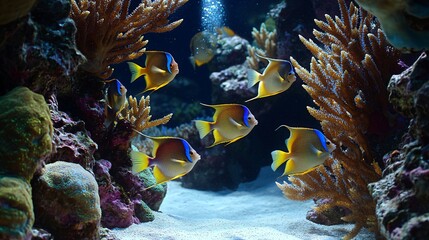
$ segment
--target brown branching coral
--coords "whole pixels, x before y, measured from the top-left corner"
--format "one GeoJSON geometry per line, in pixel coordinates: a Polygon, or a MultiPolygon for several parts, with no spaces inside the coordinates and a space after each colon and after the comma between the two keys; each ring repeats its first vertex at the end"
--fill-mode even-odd
{"type": "Polygon", "coordinates": [[[250,67],[255,70],[259,70],[259,61],[266,61],[257,57],[256,54],[273,58],[277,57],[276,56],[276,49],[277,33],[275,29],[270,33],[267,29],[265,23],[262,23],[259,30],[254,27],[252,31],[252,36],[255,42],[256,46],[248,46],[248,51],[249,55],[246,60],[250,67]]]}
{"type": "Polygon", "coordinates": [[[343,239],[351,239],[364,227],[374,231],[378,230],[375,215],[375,204],[367,188],[368,184],[378,180],[381,174],[377,164],[372,164],[377,161],[374,152],[369,143],[369,135],[373,134],[375,118],[381,118],[386,121],[381,124],[388,125],[388,96],[386,87],[392,73],[397,67],[398,53],[389,46],[384,35],[372,16],[357,7],[351,2],[349,9],[343,0],[339,0],[341,18],[326,16],[326,22],[315,20],[316,24],[322,31],[313,30],[314,37],[325,46],[321,48],[311,40],[307,40],[300,36],[301,40],[314,56],[311,61],[310,72],[300,65],[295,59],[291,58],[293,64],[299,77],[307,84],[302,86],[310,94],[318,108],[307,107],[311,115],[320,121],[323,130],[328,139],[332,140],[337,147],[330,158],[324,164],[308,174],[290,177],[291,184],[277,184],[287,197],[295,200],[320,199],[326,198],[332,200],[316,207],[316,212],[322,212],[335,206],[340,206],[349,209],[350,213],[342,219],[356,225],[343,239]]]}
{"type": "Polygon", "coordinates": [[[154,32],[158,33],[170,31],[181,24],[182,19],[169,23],[168,17],[172,14],[180,7],[185,4],[188,0],[142,0],[136,9],[129,13],[130,0],[71,0],[72,6],[71,16],[76,23],[77,28],[76,43],[80,51],[85,55],[88,61],[81,67],[86,71],[103,79],[107,79],[112,74],[113,70],[110,65],[138,58],[144,53],[147,40],[143,40],[143,35],[147,33],[154,32]]]}
{"type": "MultiPolygon", "coordinates": [[[[120,115],[124,118],[130,122],[135,130],[140,132],[146,129],[160,125],[165,124],[170,120],[173,114],[171,113],[159,119],[151,120],[152,116],[150,113],[150,96],[145,97],[143,96],[138,102],[135,97],[129,96],[128,100],[125,104],[124,108],[120,115]]],[[[137,132],[133,132],[133,136],[135,136],[137,132]]]]}

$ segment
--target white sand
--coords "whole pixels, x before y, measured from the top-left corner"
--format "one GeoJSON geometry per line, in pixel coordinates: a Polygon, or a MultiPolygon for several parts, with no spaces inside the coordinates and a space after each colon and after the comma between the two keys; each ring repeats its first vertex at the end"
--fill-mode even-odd
{"type": "MultiPolygon", "coordinates": [[[[125,229],[117,229],[113,231],[117,237],[123,240],[220,240],[226,239],[237,240],[296,240],[300,239],[317,240],[340,239],[351,229],[352,225],[325,226],[312,223],[305,218],[307,212],[313,205],[312,201],[303,202],[293,201],[284,198],[274,182],[279,173],[274,173],[268,168],[263,168],[259,177],[253,182],[241,184],[237,191],[208,192],[182,188],[179,182],[169,182],[167,195],[161,207],[160,212],[155,212],[155,220],[152,222],[133,225],[125,229]]],[[[374,238],[373,234],[363,229],[356,239],[369,240],[374,238]]]]}

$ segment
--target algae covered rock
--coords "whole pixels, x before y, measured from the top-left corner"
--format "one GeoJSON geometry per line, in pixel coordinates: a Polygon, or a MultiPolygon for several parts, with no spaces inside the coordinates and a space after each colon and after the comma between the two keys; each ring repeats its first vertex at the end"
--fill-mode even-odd
{"type": "Polygon", "coordinates": [[[36,220],[36,224],[44,227],[51,233],[55,239],[97,239],[98,237],[101,217],[100,200],[98,193],[98,186],[94,176],[78,164],[59,161],[46,165],[40,178],[34,181],[33,190],[33,197],[35,209],[36,220]]]}
{"type": "Polygon", "coordinates": [[[0,174],[4,174],[23,177],[28,181],[30,181],[41,158],[50,153],[52,148],[52,142],[53,128],[48,107],[42,95],[37,94],[25,87],[17,87],[5,95],[0,97],[0,137],[1,141],[0,148],[0,174]]]}
{"type": "Polygon", "coordinates": [[[23,239],[30,235],[34,221],[33,206],[31,199],[31,186],[25,181],[20,178],[16,178],[3,176],[0,175],[0,239],[23,239]]]}
{"type": "Polygon", "coordinates": [[[399,150],[395,150],[385,158],[386,166],[383,172],[383,179],[368,186],[377,205],[376,212],[381,234],[387,239],[426,239],[429,235],[429,207],[428,203],[429,195],[429,117],[429,60],[427,53],[423,53],[416,62],[410,68],[400,75],[392,77],[389,87],[390,99],[401,113],[411,118],[409,129],[399,150]]]}

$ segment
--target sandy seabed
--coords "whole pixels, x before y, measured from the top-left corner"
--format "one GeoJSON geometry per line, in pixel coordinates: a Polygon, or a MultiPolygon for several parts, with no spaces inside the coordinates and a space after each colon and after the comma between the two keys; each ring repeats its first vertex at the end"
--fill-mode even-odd
{"type": "MultiPolygon", "coordinates": [[[[169,182],[167,194],[162,204],[159,212],[155,212],[155,220],[147,223],[135,224],[125,229],[113,229],[114,234],[122,240],[261,240],[328,240],[340,239],[352,229],[353,225],[348,224],[344,225],[326,226],[316,224],[305,219],[306,213],[314,205],[312,201],[301,202],[289,200],[283,197],[282,193],[277,187],[274,182],[280,173],[273,173],[269,167],[264,167],[256,181],[241,184],[235,192],[227,190],[218,192],[200,191],[181,187],[180,182],[169,182]]],[[[364,228],[355,239],[362,240],[368,240],[375,239],[373,234],[364,228]]]]}

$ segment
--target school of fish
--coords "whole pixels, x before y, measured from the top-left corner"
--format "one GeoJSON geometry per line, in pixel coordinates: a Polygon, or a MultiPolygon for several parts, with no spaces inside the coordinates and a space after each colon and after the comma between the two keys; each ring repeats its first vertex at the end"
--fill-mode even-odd
{"type": "MultiPolygon", "coordinates": [[[[154,145],[151,156],[138,151],[136,147],[132,146],[130,156],[133,164],[132,171],[136,174],[151,166],[156,183],[147,188],[178,178],[190,172],[201,157],[185,139],[167,136],[159,137],[148,136],[138,133],[153,141],[154,145]]],[[[290,136],[285,142],[288,151],[276,150],[271,152],[273,162],[271,166],[274,171],[284,164],[285,168],[282,176],[308,173],[323,163],[335,149],[335,145],[324,136],[319,130],[315,129],[282,125],[290,131],[290,136]]],[[[193,120],[202,140],[211,133],[215,141],[208,148],[221,144],[227,145],[237,141],[249,134],[258,122],[248,107],[241,104],[233,103],[211,105],[201,103],[201,105],[214,109],[213,121],[193,120]]],[[[132,62],[127,62],[131,73],[131,83],[144,76],[145,87],[139,94],[149,91],[153,92],[169,84],[179,72],[179,66],[170,53],[162,51],[145,51],[145,67],[132,62]]],[[[289,89],[296,80],[294,69],[291,63],[287,60],[269,58],[265,56],[257,55],[257,57],[267,60],[268,64],[262,73],[249,69],[247,73],[248,77],[248,88],[258,84],[258,95],[246,101],[246,102],[279,94],[289,89]]],[[[106,82],[105,101],[105,127],[114,124],[126,101],[126,89],[119,80],[115,79],[106,82]]],[[[206,32],[199,32],[191,40],[191,64],[195,67],[208,63],[214,56],[216,48],[216,35],[206,32]]],[[[235,34],[231,29],[224,27],[216,30],[218,35],[230,37],[235,34]]]]}

